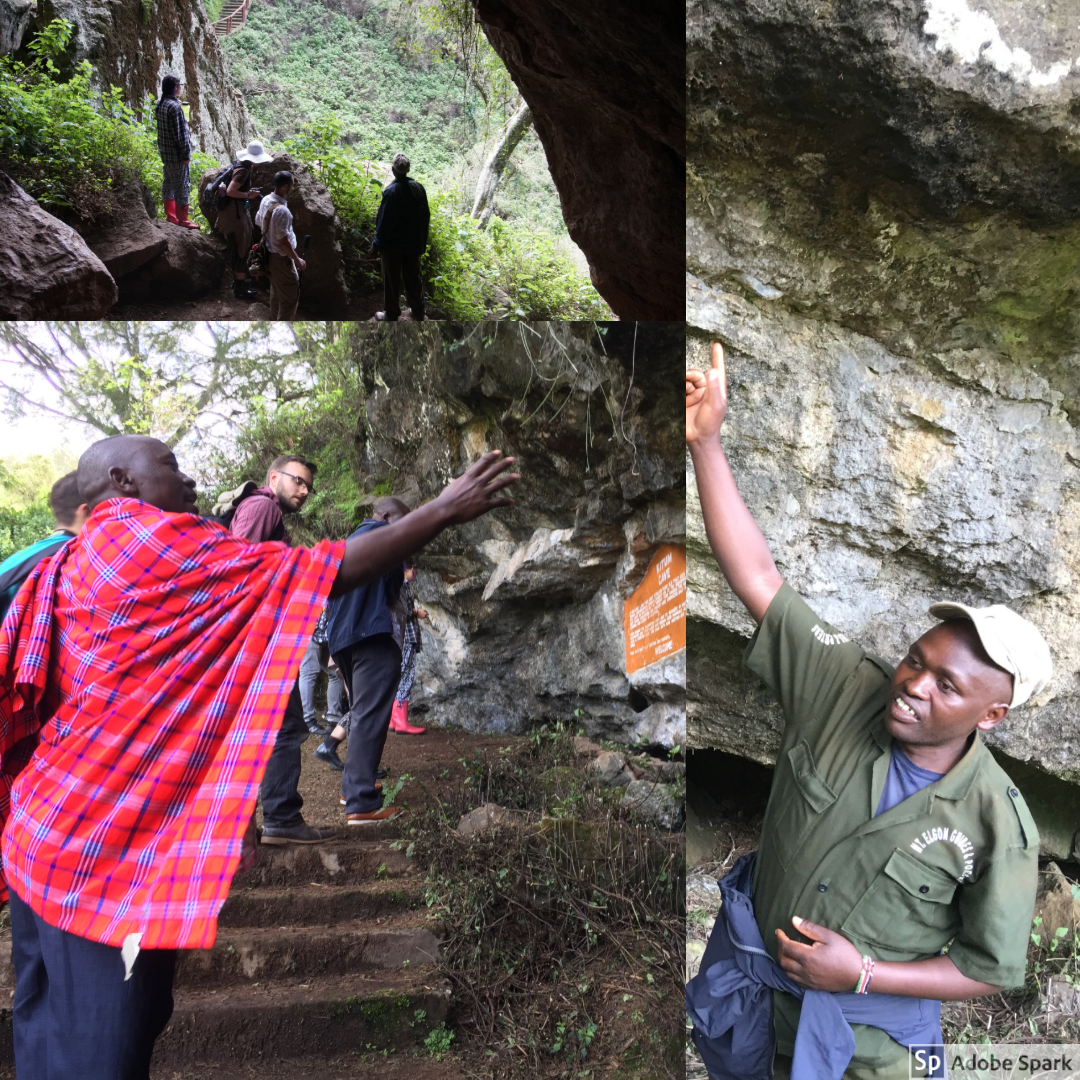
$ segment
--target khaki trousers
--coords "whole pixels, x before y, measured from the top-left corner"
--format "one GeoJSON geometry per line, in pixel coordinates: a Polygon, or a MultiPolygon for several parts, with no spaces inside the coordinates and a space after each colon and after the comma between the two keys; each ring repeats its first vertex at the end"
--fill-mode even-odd
{"type": "Polygon", "coordinates": [[[298,302],[299,278],[295,264],[290,258],[271,252],[269,256],[270,281],[271,285],[270,308],[270,316],[272,320],[292,321],[295,317],[298,302]]]}

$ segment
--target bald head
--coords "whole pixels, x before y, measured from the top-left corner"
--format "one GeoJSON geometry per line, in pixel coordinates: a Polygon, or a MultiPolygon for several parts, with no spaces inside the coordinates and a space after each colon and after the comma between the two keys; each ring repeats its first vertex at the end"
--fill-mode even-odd
{"type": "Polygon", "coordinates": [[[392,497],[382,497],[375,501],[373,508],[373,516],[377,519],[391,523],[399,520],[410,512],[410,508],[402,500],[392,497]]]}
{"type": "Polygon", "coordinates": [[[80,458],[77,473],[79,491],[91,510],[104,501],[114,498],[136,498],[167,512],[192,512],[196,505],[195,481],[180,472],[174,453],[161,441],[147,436],[131,435],[118,435],[101,440],[91,445],[80,458]]]}

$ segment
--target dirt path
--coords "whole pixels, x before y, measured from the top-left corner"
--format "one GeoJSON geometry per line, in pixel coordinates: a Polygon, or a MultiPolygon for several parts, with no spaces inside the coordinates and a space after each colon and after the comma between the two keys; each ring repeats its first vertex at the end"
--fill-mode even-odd
{"type": "MultiPolygon", "coordinates": [[[[259,287],[259,299],[249,302],[235,299],[232,289],[232,273],[226,268],[217,287],[198,299],[187,301],[170,301],[165,298],[153,301],[134,303],[119,303],[103,317],[110,321],[130,320],[225,321],[260,321],[270,319],[268,285],[259,287]]],[[[368,293],[351,294],[347,307],[341,311],[333,313],[332,318],[350,321],[366,321],[374,318],[376,311],[383,309],[382,291],[376,290],[368,293]]],[[[301,305],[295,314],[298,321],[311,319],[315,317],[301,305]]],[[[427,320],[439,320],[445,316],[430,308],[427,320]]],[[[407,315],[400,321],[411,321],[407,315]]]]}

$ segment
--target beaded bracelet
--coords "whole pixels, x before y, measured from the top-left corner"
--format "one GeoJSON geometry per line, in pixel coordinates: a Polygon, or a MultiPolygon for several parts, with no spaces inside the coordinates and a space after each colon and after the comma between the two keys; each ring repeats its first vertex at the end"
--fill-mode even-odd
{"type": "Polygon", "coordinates": [[[863,994],[868,993],[870,982],[874,972],[875,962],[870,956],[864,955],[862,959],[862,971],[856,987],[855,992],[859,994],[863,994]]]}

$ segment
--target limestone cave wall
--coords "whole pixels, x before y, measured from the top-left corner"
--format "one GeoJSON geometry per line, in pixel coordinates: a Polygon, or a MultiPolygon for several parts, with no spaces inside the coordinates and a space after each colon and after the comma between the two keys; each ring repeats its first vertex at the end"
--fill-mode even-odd
{"type": "MultiPolygon", "coordinates": [[[[935,599],[1009,603],[1040,626],[1052,646],[1056,677],[1037,701],[1013,714],[990,740],[1033,804],[1048,852],[1077,856],[1075,831],[1080,822],[1080,470],[1080,314],[1076,286],[1080,260],[1080,37],[1073,3],[1018,0],[896,0],[873,6],[846,0],[708,0],[687,4],[688,171],[687,274],[688,362],[706,365],[708,340],[716,336],[728,346],[732,405],[724,439],[740,486],[773,547],[782,571],[824,617],[890,660],[933,622],[925,611],[935,599]]],[[[777,744],[779,713],[738,662],[750,625],[708,555],[693,483],[689,483],[689,745],[715,746],[768,764],[777,744]]]]}
{"type": "Polygon", "coordinates": [[[515,455],[522,480],[514,489],[515,504],[441,536],[420,555],[416,594],[429,613],[413,698],[414,711],[476,731],[524,732],[531,722],[567,720],[590,735],[670,746],[685,743],[685,651],[626,676],[622,603],[640,582],[659,544],[685,542],[685,479],[678,377],[686,332],[681,324],[648,324],[630,324],[614,324],[602,340],[590,324],[537,324],[532,328],[478,327],[462,337],[434,327],[397,327],[381,337],[381,348],[360,350],[367,392],[360,458],[367,490],[392,490],[414,505],[436,494],[464,462],[493,447],[515,455]]]}

